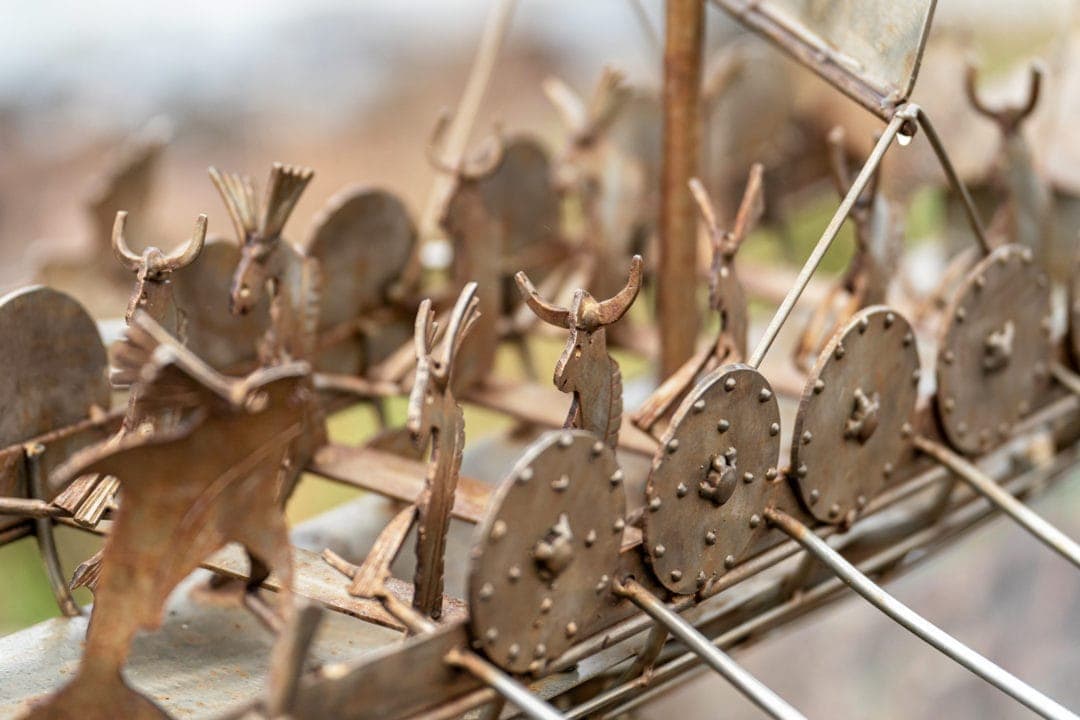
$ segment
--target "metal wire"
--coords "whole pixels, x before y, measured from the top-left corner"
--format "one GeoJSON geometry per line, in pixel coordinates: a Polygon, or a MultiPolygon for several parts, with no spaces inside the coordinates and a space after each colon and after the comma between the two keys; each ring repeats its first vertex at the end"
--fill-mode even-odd
{"type": "Polygon", "coordinates": [[[915,118],[917,106],[905,105],[894,114],[830,221],[799,273],[793,284],[767,327],[764,335],[755,348],[748,362],[751,367],[758,368],[829,248],[847,219],[853,206],[871,179],[889,147],[901,128],[915,118]]]}
{"type": "Polygon", "coordinates": [[[1080,569],[1080,545],[1043,518],[967,460],[940,444],[922,437],[915,437],[913,445],[945,466],[980,494],[1008,515],[1032,535],[1075,565],[1080,569]]]}
{"type": "Polygon", "coordinates": [[[771,717],[781,720],[806,720],[802,714],[757,679],[676,613],[665,606],[663,602],[631,578],[624,583],[616,583],[615,592],[628,598],[681,641],[696,655],[727,680],[742,694],[771,717]]]}
{"type": "Polygon", "coordinates": [[[767,520],[797,541],[809,552],[813,554],[854,590],[880,610],[912,633],[984,680],[998,688],[1041,716],[1058,720],[1080,720],[1078,716],[957,640],[897,600],[868,578],[803,524],[780,510],[769,509],[764,512],[767,520]]]}

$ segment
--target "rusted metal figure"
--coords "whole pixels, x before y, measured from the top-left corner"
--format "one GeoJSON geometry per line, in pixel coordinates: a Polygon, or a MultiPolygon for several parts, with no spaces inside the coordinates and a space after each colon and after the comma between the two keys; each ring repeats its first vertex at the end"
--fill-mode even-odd
{"type": "Polygon", "coordinates": [[[275,163],[272,167],[265,199],[261,204],[257,199],[254,183],[251,177],[219,172],[216,168],[210,168],[210,176],[225,205],[241,244],[241,258],[234,272],[230,296],[230,309],[235,314],[245,314],[255,307],[265,293],[269,293],[271,321],[269,329],[258,350],[261,364],[311,358],[318,319],[317,265],[280,236],[285,224],[313,174],[312,169],[275,163]]]}
{"type": "Polygon", "coordinates": [[[741,202],[731,231],[724,231],[719,228],[714,208],[703,185],[695,178],[691,183],[691,190],[706,227],[713,253],[709,276],[709,306],[718,316],[719,322],[717,336],[713,342],[698,352],[675,373],[663,382],[633,415],[632,420],[636,426],[647,432],[672,411],[701,376],[725,363],[740,362],[746,357],[747,347],[748,315],[745,291],[735,269],[735,255],[764,213],[762,177],[763,167],[756,163],[751,169],[741,202]]]}
{"type": "MultiPolygon", "coordinates": [[[[896,207],[878,191],[880,172],[880,164],[871,177],[869,184],[853,205],[849,216],[854,226],[855,247],[853,256],[845,273],[830,290],[826,298],[815,308],[795,346],[794,359],[797,367],[806,373],[831,336],[858,310],[886,302],[887,291],[899,257],[903,236],[902,216],[896,207]]],[[[851,186],[851,172],[844,151],[844,132],[839,126],[830,131],[828,138],[833,183],[842,198],[851,186]]]]}
{"type": "MultiPolygon", "coordinates": [[[[454,245],[452,273],[455,287],[462,287],[468,282],[477,282],[480,319],[474,330],[474,338],[458,361],[454,388],[460,393],[487,378],[494,364],[495,350],[500,338],[500,320],[516,307],[509,282],[510,270],[524,268],[539,275],[546,274],[564,252],[566,246],[559,239],[560,205],[547,153],[537,141],[527,136],[504,138],[498,132],[484,144],[473,157],[450,166],[439,158],[439,148],[446,120],[444,116],[436,127],[429,148],[429,161],[438,171],[453,174],[456,183],[439,221],[454,245]]],[[[523,357],[526,353],[522,333],[513,333],[508,339],[516,342],[523,357]]]]}
{"type": "Polygon", "coordinates": [[[554,382],[561,392],[572,393],[573,399],[564,427],[585,429],[601,437],[611,448],[617,445],[622,416],[622,379],[618,364],[607,352],[605,328],[621,319],[629,309],[641,287],[643,264],[641,256],[637,255],[632,258],[628,282],[617,294],[606,300],[598,301],[584,289],[576,290],[569,309],[544,300],[523,271],[514,276],[518,287],[528,305],[540,319],[552,326],[569,329],[569,337],[555,369],[554,382]]]}
{"type": "Polygon", "coordinates": [[[1000,243],[1017,243],[1031,248],[1040,264],[1048,272],[1055,270],[1048,262],[1053,251],[1052,235],[1053,231],[1052,193],[1048,181],[1037,171],[1031,146],[1023,131],[1023,124],[1037,108],[1044,72],[1038,63],[1031,65],[1027,95],[1023,103],[992,108],[979,96],[977,88],[977,69],[971,64],[965,70],[965,89],[969,103],[979,114],[993,122],[999,130],[1001,140],[995,161],[993,181],[1005,195],[1005,202],[1000,205],[990,224],[990,233],[1000,243]]]}
{"type": "MultiPolygon", "coordinates": [[[[464,417],[452,391],[452,377],[462,343],[478,319],[477,284],[471,283],[464,288],[457,301],[439,348],[435,347],[437,329],[430,299],[424,299],[418,312],[415,327],[416,374],[409,400],[407,426],[415,441],[422,447],[431,446],[431,458],[422,493],[416,502],[399,513],[382,532],[368,556],[359,568],[346,570],[354,577],[349,592],[356,597],[376,597],[390,573],[390,566],[414,524],[418,526],[416,552],[417,558],[413,607],[425,616],[437,619],[441,616],[446,540],[465,441],[464,417]]],[[[332,556],[327,559],[341,569],[341,564],[332,556]]]]}
{"type": "Polygon", "coordinates": [[[166,597],[206,556],[233,540],[244,546],[251,562],[250,589],[258,586],[274,569],[287,595],[291,582],[291,559],[281,499],[289,475],[307,462],[296,451],[305,447],[305,437],[318,428],[319,419],[307,363],[287,363],[260,370],[240,379],[227,378],[197,359],[144,314],[136,314],[117,360],[121,366],[137,368],[139,402],[147,413],[166,408],[182,413],[178,424],[149,435],[131,434],[80,451],[52,475],[51,484],[62,487],[75,478],[92,472],[121,479],[122,502],[106,544],[83,661],[74,680],[29,717],[162,717],[161,710],[126,686],[120,674],[136,630],[157,627],[166,597]]]}

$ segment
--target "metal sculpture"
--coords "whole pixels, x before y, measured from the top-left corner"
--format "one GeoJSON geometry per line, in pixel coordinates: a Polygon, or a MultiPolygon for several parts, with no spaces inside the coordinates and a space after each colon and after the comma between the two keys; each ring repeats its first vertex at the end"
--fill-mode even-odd
{"type": "Polygon", "coordinates": [[[223,174],[215,168],[210,168],[210,176],[225,205],[241,245],[241,256],[234,272],[230,294],[230,311],[241,316],[251,311],[267,292],[270,299],[270,325],[258,349],[258,356],[262,364],[311,358],[318,314],[317,267],[281,236],[284,226],[313,174],[311,169],[275,163],[272,167],[264,201],[257,200],[253,178],[234,174],[223,174]]]}
{"type": "Polygon", "coordinates": [[[435,346],[437,329],[429,298],[422,302],[415,323],[415,345],[417,368],[409,401],[407,426],[415,441],[422,449],[431,444],[431,458],[422,493],[415,503],[398,513],[382,533],[362,566],[350,571],[353,579],[349,592],[357,597],[373,597],[389,575],[390,567],[412,527],[417,526],[415,590],[412,603],[415,611],[437,620],[442,614],[445,545],[465,440],[464,417],[452,391],[452,380],[458,354],[464,340],[478,319],[477,284],[469,283],[460,295],[437,353],[435,346]]]}
{"type": "Polygon", "coordinates": [[[179,424],[150,435],[129,434],[80,451],[50,477],[58,488],[89,472],[120,478],[122,501],[104,552],[94,611],[88,630],[84,659],[74,680],[29,717],[63,717],[91,712],[100,717],[162,717],[161,710],[126,686],[120,673],[136,630],[157,626],[166,595],[208,555],[232,540],[243,544],[253,567],[248,588],[255,587],[274,570],[287,590],[291,581],[291,561],[281,502],[290,468],[306,464],[295,454],[318,421],[306,363],[290,363],[259,370],[241,379],[225,378],[194,357],[144,314],[135,315],[118,363],[137,369],[140,404],[151,412],[156,408],[184,409],[179,424]],[[173,475],[175,467],[186,467],[180,483],[173,475]],[[234,509],[245,508],[241,518],[234,509]]]}
{"type": "Polygon", "coordinates": [[[641,287],[643,262],[640,256],[633,256],[629,278],[623,289],[609,299],[598,301],[584,289],[577,289],[569,308],[558,306],[542,298],[525,273],[520,271],[515,277],[519,290],[534,313],[545,323],[571,331],[555,370],[554,383],[563,392],[572,394],[571,406],[564,426],[585,429],[602,437],[611,448],[617,445],[622,416],[622,380],[618,364],[607,352],[605,329],[622,318],[629,309],[641,287]]]}
{"type": "Polygon", "coordinates": [[[759,221],[764,211],[763,188],[763,167],[759,163],[751,168],[744,193],[731,231],[722,231],[719,227],[715,211],[704,186],[695,178],[690,186],[709,237],[712,251],[712,260],[709,272],[709,306],[718,316],[718,328],[715,341],[698,352],[677,371],[662,382],[649,398],[633,414],[632,419],[635,425],[648,432],[677,405],[703,373],[716,369],[722,363],[742,362],[747,355],[748,312],[745,290],[736,272],[735,259],[737,252],[759,221]]]}

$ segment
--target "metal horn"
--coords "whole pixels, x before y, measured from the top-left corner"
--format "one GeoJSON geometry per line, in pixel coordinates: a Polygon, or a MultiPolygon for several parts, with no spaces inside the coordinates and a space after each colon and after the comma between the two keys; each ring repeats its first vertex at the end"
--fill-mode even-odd
{"type": "Polygon", "coordinates": [[[570,318],[570,311],[566,308],[550,303],[543,299],[524,271],[519,271],[514,277],[519,290],[525,301],[532,311],[542,320],[554,326],[565,328],[569,326],[570,318]]]}
{"type": "Polygon", "coordinates": [[[170,272],[178,270],[191,264],[200,254],[204,246],[207,230],[207,214],[200,214],[197,219],[190,239],[166,255],[164,263],[165,270],[170,272]]]}
{"type": "Polygon", "coordinates": [[[233,173],[222,173],[212,165],[208,170],[211,180],[218,192],[233,223],[239,242],[244,242],[256,231],[256,205],[253,181],[249,176],[243,176],[233,173]]]}
{"type": "Polygon", "coordinates": [[[414,348],[418,360],[429,355],[438,328],[434,318],[434,313],[430,298],[425,298],[419,306],[414,327],[414,348]]]}
{"type": "Polygon", "coordinates": [[[449,376],[451,365],[461,343],[472,327],[479,316],[477,309],[479,301],[476,296],[477,282],[470,282],[463,289],[452,312],[444,342],[442,367],[445,374],[449,376]]]}
{"type": "Polygon", "coordinates": [[[1014,132],[1022,121],[1032,113],[1038,104],[1044,72],[1041,63],[1033,62],[1029,69],[1029,83],[1026,101],[1020,105],[1004,106],[997,109],[989,108],[978,95],[976,84],[978,69],[974,64],[969,63],[966,68],[965,75],[965,91],[969,101],[974,109],[980,114],[997,123],[1004,133],[1014,132]]]}
{"type": "Polygon", "coordinates": [[[270,178],[267,188],[262,223],[259,229],[259,234],[263,241],[273,240],[279,237],[288,219],[314,174],[312,168],[283,164],[276,161],[272,167],[270,178]]]}
{"type": "Polygon", "coordinates": [[[641,287],[643,272],[643,261],[641,255],[633,255],[627,283],[616,295],[606,300],[599,302],[597,306],[597,316],[600,325],[609,325],[619,320],[628,310],[636,298],[641,287]]]}
{"type": "Polygon", "coordinates": [[[115,218],[112,234],[112,247],[114,254],[123,266],[135,273],[141,269],[143,262],[142,256],[135,253],[128,246],[124,236],[128,214],[127,211],[118,211],[115,218]]]}

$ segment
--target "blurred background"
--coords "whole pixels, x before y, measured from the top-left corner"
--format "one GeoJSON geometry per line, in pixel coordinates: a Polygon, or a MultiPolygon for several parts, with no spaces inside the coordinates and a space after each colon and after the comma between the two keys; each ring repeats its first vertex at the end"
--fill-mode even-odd
{"type": "MultiPolygon", "coordinates": [[[[435,175],[423,152],[440,109],[458,104],[490,0],[371,2],[340,0],[187,0],[183,3],[69,2],[48,0],[7,6],[0,41],[0,293],[40,280],[69,291],[102,319],[122,316],[128,286],[96,282],[94,268],[111,264],[101,221],[89,208],[113,169],[146,143],[161,145],[146,169],[149,190],[132,244],[168,246],[187,236],[196,214],[209,213],[211,233],[232,233],[206,172],[207,165],[262,176],[273,160],[308,165],[317,171],[285,234],[303,239],[311,218],[331,194],[352,183],[386,187],[403,198],[415,217],[425,204],[435,175]]],[[[1042,103],[1027,129],[1040,167],[1057,189],[1080,190],[1080,145],[1072,126],[1080,105],[1080,11],[1071,0],[941,0],[915,98],[933,113],[965,178],[977,182],[991,172],[998,141],[994,126],[970,112],[961,93],[964,61],[981,63],[988,97],[1012,98],[1022,91],[1028,60],[1039,57],[1048,69],[1042,103]]],[[[707,118],[706,179],[727,220],[751,162],[761,160],[780,185],[796,189],[770,199],[782,217],[747,251],[764,262],[801,261],[835,206],[835,194],[822,175],[805,175],[801,148],[820,140],[835,123],[846,128],[853,156],[865,151],[881,123],[770,49],[745,36],[718,10],[708,11],[708,60],[719,65],[735,45],[745,54],[730,90],[719,95],[707,118]]],[[[1080,576],[1010,525],[1000,521],[963,539],[957,546],[891,587],[901,599],[1068,705],[1080,706],[1080,576]]],[[[858,601],[839,604],[741,655],[751,670],[795,705],[816,717],[1020,717],[1019,707],[922,646],[858,601]]],[[[659,0],[519,1],[474,128],[474,145],[494,129],[534,134],[556,155],[567,145],[567,130],[541,90],[541,81],[555,75],[586,96],[606,66],[617,67],[641,91],[655,94],[660,84],[662,5],[659,0]]],[[[908,250],[939,260],[953,243],[948,199],[924,146],[917,143],[888,166],[882,183],[906,207],[908,250]]],[[[56,614],[32,538],[0,549],[0,634],[10,633],[56,614]]],[[[754,709],[717,679],[696,680],[639,713],[645,718],[756,717],[754,709]]],[[[1071,477],[1038,506],[1067,532],[1080,536],[1080,489],[1071,477]]],[[[356,493],[308,482],[289,509],[293,522],[311,516],[356,493]]],[[[337,438],[369,433],[372,419],[361,413],[334,419],[337,438]]],[[[61,529],[65,561],[73,566],[95,548],[61,529]]],[[[849,234],[830,255],[825,269],[836,273],[851,252],[849,234]]],[[[469,419],[470,439],[496,427],[494,420],[477,413],[469,419]]]]}

